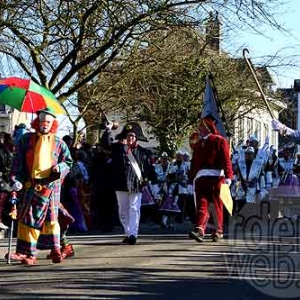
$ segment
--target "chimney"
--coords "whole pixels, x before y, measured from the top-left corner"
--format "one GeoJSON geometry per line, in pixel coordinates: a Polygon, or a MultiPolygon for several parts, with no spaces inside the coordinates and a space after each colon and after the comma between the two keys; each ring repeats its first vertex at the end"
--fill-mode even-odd
{"type": "Polygon", "coordinates": [[[211,11],[209,14],[209,17],[206,26],[206,43],[214,50],[218,52],[219,52],[220,48],[220,24],[221,26],[218,16],[218,12],[216,12],[215,17],[211,11]]]}

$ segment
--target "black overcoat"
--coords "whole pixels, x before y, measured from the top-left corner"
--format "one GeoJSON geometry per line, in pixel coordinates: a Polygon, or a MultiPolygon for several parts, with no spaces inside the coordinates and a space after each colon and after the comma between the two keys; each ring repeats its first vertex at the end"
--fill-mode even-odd
{"type": "Polygon", "coordinates": [[[131,151],[141,171],[142,175],[142,180],[140,181],[137,176],[130,162],[126,153],[126,148],[127,146],[120,142],[112,142],[111,133],[108,129],[102,134],[102,145],[107,149],[111,151],[112,164],[113,184],[116,191],[127,191],[131,193],[135,193],[140,192],[145,182],[150,181],[156,181],[156,175],[153,166],[150,161],[151,155],[150,151],[139,145],[131,151]]]}

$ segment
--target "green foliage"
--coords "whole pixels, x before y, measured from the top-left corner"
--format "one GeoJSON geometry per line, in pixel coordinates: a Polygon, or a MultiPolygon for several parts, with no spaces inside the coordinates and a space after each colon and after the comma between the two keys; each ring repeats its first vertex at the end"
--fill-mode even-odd
{"type": "Polygon", "coordinates": [[[199,34],[194,30],[186,28],[169,28],[169,30],[165,30],[144,36],[143,44],[140,44],[135,53],[131,53],[122,67],[124,75],[118,85],[120,98],[126,98],[125,102],[120,101],[115,105],[119,105],[119,109],[126,112],[126,116],[131,119],[136,119],[145,123],[150,127],[152,132],[158,140],[160,145],[161,151],[173,152],[181,146],[185,138],[188,136],[195,124],[202,105],[202,96],[204,89],[205,77],[207,73],[207,60],[201,57],[202,48],[199,34]]]}
{"type": "MultiPolygon", "coordinates": [[[[263,3],[252,0],[241,1],[149,0],[134,1],[130,0],[98,1],[92,0],[9,0],[1,2],[0,29],[0,40],[1,76],[6,77],[16,75],[30,78],[52,90],[63,104],[78,96],[84,96],[71,104],[79,111],[79,119],[73,120],[75,110],[71,109],[68,115],[75,129],[80,118],[88,120],[91,126],[99,121],[101,108],[119,108],[127,118],[140,118],[153,127],[153,131],[161,141],[167,135],[171,139],[182,141],[195,122],[202,103],[202,94],[204,87],[204,76],[210,68],[211,55],[203,55],[205,44],[198,32],[189,28],[202,28],[201,35],[210,10],[219,12],[223,28],[237,30],[242,27],[265,22],[278,27],[272,15],[272,5],[276,6],[276,0],[263,3]]],[[[234,108],[225,96],[228,107],[234,108]]]]}

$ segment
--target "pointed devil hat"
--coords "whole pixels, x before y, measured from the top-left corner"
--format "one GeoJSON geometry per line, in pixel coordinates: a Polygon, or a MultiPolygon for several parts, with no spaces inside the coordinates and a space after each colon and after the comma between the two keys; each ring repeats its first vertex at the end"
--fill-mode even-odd
{"type": "Polygon", "coordinates": [[[198,125],[201,126],[199,125],[203,125],[213,134],[217,134],[221,135],[220,134],[216,127],[215,119],[211,118],[213,117],[208,116],[206,117],[202,117],[199,122],[198,125]]]}

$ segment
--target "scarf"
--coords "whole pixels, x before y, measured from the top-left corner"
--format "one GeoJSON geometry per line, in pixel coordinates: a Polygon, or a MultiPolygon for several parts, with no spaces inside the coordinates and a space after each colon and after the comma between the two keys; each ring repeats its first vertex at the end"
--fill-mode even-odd
{"type": "Polygon", "coordinates": [[[39,136],[36,145],[35,145],[33,162],[32,169],[32,178],[41,179],[50,177],[52,165],[52,152],[54,148],[55,138],[56,137],[52,134],[39,135],[41,134],[37,135],[39,136]]]}

